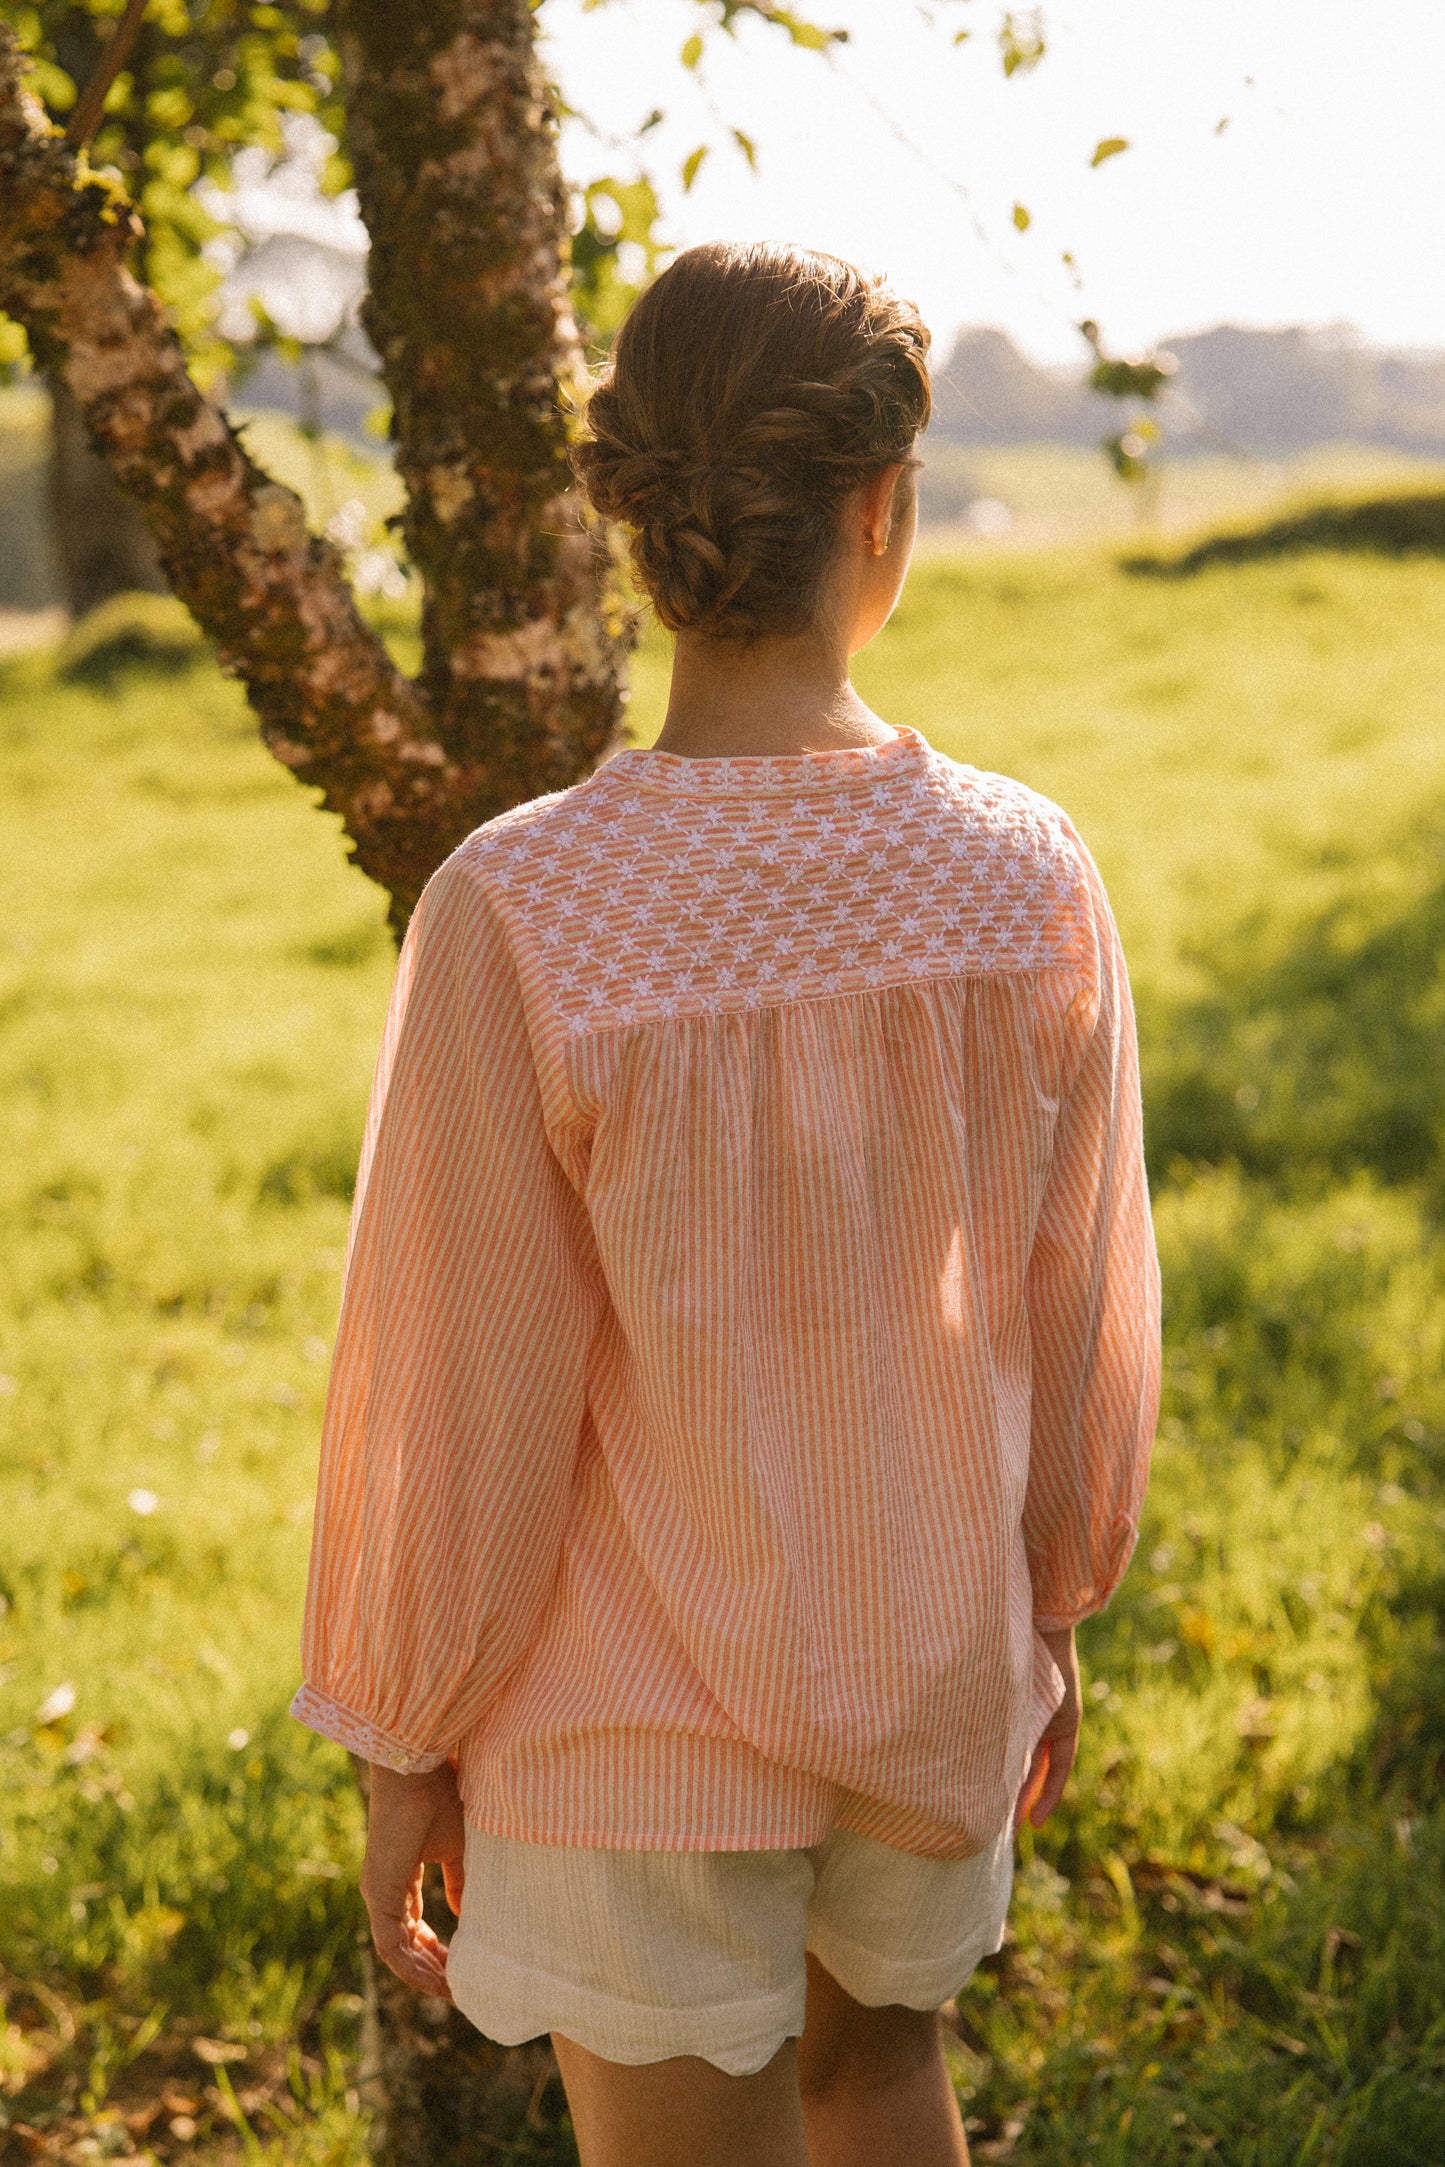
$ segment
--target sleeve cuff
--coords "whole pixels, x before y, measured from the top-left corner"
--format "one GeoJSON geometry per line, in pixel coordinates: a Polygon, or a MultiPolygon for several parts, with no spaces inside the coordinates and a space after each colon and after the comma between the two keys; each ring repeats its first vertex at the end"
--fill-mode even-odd
{"type": "Polygon", "coordinates": [[[418,1754],[375,1725],[309,1685],[303,1684],[291,1703],[290,1714],[302,1724],[337,1743],[368,1763],[385,1767],[402,1774],[428,1773],[442,1765],[449,1757],[448,1749],[432,1754],[418,1754]]]}
{"type": "Polygon", "coordinates": [[[1138,1536],[1137,1522],[1131,1515],[1121,1513],[1115,1517],[1113,1529],[1113,1553],[1105,1577],[1092,1587],[1079,1591],[1072,1603],[1065,1606],[1034,1610],[1033,1623],[1037,1631],[1059,1631],[1075,1626],[1104,1609],[1118,1588],[1130,1561],[1138,1536]]]}

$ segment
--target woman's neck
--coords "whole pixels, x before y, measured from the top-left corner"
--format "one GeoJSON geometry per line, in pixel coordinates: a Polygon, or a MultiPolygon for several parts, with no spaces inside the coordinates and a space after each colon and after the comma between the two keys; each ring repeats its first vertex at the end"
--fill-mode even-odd
{"type": "Polygon", "coordinates": [[[682,633],[677,638],[668,710],[656,749],[685,757],[773,757],[888,743],[896,734],[866,707],[849,680],[846,652],[819,630],[795,636],[743,642],[682,633]]]}

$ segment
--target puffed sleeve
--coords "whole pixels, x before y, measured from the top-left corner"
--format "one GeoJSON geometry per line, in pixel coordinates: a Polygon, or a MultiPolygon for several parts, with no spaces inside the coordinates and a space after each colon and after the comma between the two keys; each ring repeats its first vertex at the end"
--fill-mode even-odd
{"type": "Polygon", "coordinates": [[[304,1682],[292,1713],[368,1760],[410,1773],[439,1766],[478,1719],[536,1635],[554,1582],[584,1423],[586,1358],[601,1306],[601,1283],[585,1211],[549,1143],[516,969],[495,912],[465,845],[429,884],[404,942],[371,1104],[353,1215],[338,1335],[326,1410],[302,1649],[304,1682]]]}
{"type": "Polygon", "coordinates": [[[1121,1580],[1135,1543],[1158,1411],[1160,1368],[1159,1272],[1145,1175],[1136,1030],[1122,950],[1100,878],[1082,843],[1070,833],[1079,857],[1088,963],[1061,1022],[1063,1080],[1050,1169],[1028,1270],[1027,1300],[1033,1347],[1033,1417],[1024,1534],[1033,1587],[1035,1625],[1046,1630],[1068,1626],[1102,1607],[1121,1580]]]}

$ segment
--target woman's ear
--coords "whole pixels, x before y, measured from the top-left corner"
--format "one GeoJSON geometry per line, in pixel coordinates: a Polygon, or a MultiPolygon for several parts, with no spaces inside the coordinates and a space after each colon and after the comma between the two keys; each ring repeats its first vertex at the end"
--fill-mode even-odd
{"type": "Polygon", "coordinates": [[[900,479],[908,470],[905,462],[894,462],[883,468],[863,487],[860,494],[861,534],[864,549],[873,556],[880,557],[886,554],[891,537],[894,513],[895,494],[900,479]]]}

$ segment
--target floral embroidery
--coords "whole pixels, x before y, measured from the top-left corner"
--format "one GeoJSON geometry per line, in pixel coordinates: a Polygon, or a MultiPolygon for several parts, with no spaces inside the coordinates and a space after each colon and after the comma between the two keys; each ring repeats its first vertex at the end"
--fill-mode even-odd
{"type": "Polygon", "coordinates": [[[294,1697],[289,1712],[301,1723],[338,1743],[359,1758],[404,1774],[424,1774],[442,1765],[448,1757],[446,1752],[424,1755],[414,1753],[374,1725],[308,1685],[303,1685],[294,1697]]]}

